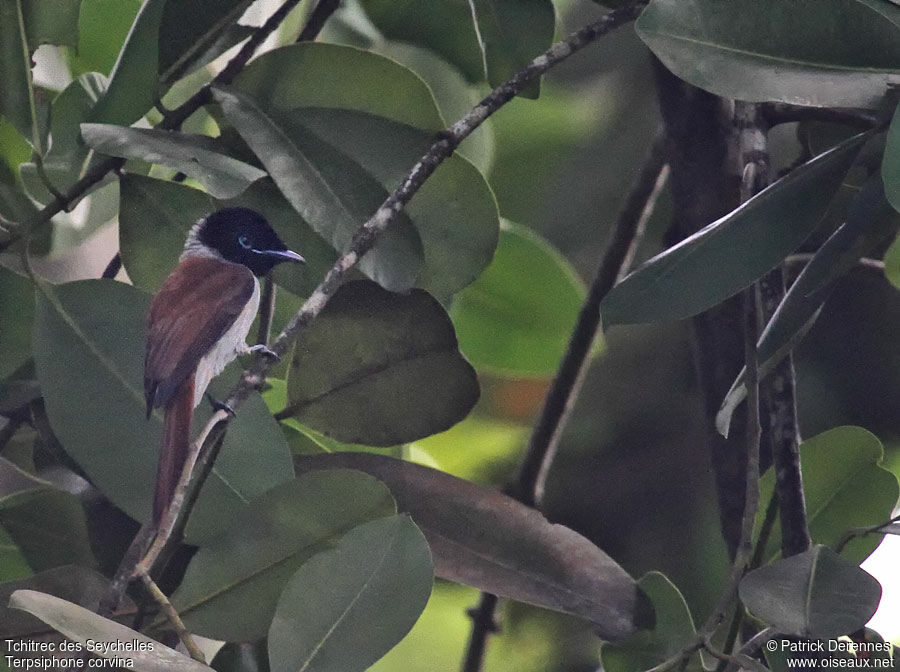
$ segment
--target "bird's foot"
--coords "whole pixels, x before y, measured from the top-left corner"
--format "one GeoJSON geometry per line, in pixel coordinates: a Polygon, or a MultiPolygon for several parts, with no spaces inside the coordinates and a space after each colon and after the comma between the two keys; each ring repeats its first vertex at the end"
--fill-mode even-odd
{"type": "Polygon", "coordinates": [[[224,402],[214,398],[209,392],[206,392],[206,397],[214,411],[223,411],[232,417],[236,416],[235,410],[231,406],[224,402]]]}
{"type": "Polygon", "coordinates": [[[264,356],[272,359],[276,361],[280,361],[280,357],[273,351],[263,344],[259,344],[252,346],[248,349],[248,353],[253,354],[260,354],[264,356]]]}

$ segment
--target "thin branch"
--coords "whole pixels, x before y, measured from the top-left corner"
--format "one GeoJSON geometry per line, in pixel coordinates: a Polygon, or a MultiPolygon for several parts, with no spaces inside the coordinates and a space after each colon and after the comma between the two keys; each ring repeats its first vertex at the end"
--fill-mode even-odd
{"type": "MultiPolygon", "coordinates": [[[[782,551],[785,558],[808,550],[810,541],[800,466],[799,443],[799,429],[796,410],[796,378],[790,352],[776,367],[762,391],[762,400],[766,415],[765,438],[772,455],[776,481],[775,490],[777,494],[782,532],[782,551]]],[[[741,166],[755,165],[755,184],[748,186],[754,194],[768,184],[770,162],[767,147],[768,123],[757,104],[735,103],[735,124],[738,130],[738,147],[741,166]]],[[[785,284],[783,268],[779,265],[759,280],[762,324],[769,323],[785,296],[785,284]]]]}
{"type": "Polygon", "coordinates": [[[473,624],[471,633],[463,663],[462,672],[479,672],[482,668],[488,635],[499,631],[499,627],[496,621],[495,612],[498,601],[497,596],[490,593],[482,593],[479,604],[468,612],[473,624]]]}
{"type": "Polygon", "coordinates": [[[765,118],[769,126],[773,126],[785,123],[807,121],[813,121],[834,123],[846,125],[865,130],[877,125],[880,121],[879,116],[870,110],[850,108],[830,108],[798,106],[785,103],[763,103],[759,105],[761,115],[765,118]]]}
{"type": "Polygon", "coordinates": [[[187,629],[176,611],[166,596],[147,573],[142,573],[139,575],[148,592],[159,605],[163,613],[172,625],[174,630],[192,658],[202,663],[206,662],[203,653],[195,643],[191,634],[187,629]]]}
{"type": "Polygon", "coordinates": [[[100,277],[104,279],[113,279],[118,273],[121,270],[122,264],[121,252],[117,251],[105,268],[100,277]]]}
{"type": "Polygon", "coordinates": [[[299,36],[296,42],[314,41],[318,36],[328,19],[339,7],[341,0],[319,0],[316,6],[299,36]]]}
{"type": "MultiPolygon", "coordinates": [[[[638,0],[633,3],[611,11],[534,59],[522,70],[498,87],[452,126],[438,134],[437,140],[412,168],[404,180],[355,234],[347,247],[300,309],[269,348],[279,356],[284,356],[304,328],[321,312],[329,298],[337,291],[345,276],[374,245],[379,235],[389,226],[444,159],[486,119],[519,93],[531,81],[614,28],[635,19],[646,4],[647,0],[638,0]]],[[[231,417],[225,411],[216,411],[191,446],[183,474],[151,550],[157,558],[170,541],[178,519],[188,516],[190,506],[184,504],[184,494],[191,487],[200,488],[210,465],[214,462],[217,452],[216,446],[231,417]],[[193,478],[185,477],[190,465],[194,465],[193,478]]],[[[252,391],[260,387],[273,363],[270,357],[259,357],[227,397],[226,403],[236,411],[252,391]]],[[[134,568],[120,566],[119,574],[134,576],[134,568]]],[[[143,562],[138,564],[151,570],[156,562],[143,562]]]]}
{"type": "Polygon", "coordinates": [[[521,501],[530,506],[537,506],[541,500],[548,472],[557,451],[559,441],[589,365],[591,351],[600,326],[600,303],[615,284],[627,259],[641,221],[646,221],[652,211],[653,200],[658,193],[657,185],[666,162],[665,139],[660,133],[654,141],[649,154],[635,180],[615,223],[610,240],[579,315],[557,374],[547,395],[540,415],[534,429],[512,493],[521,501]]]}
{"type": "Polygon", "coordinates": [[[879,524],[867,527],[852,529],[843,534],[836,543],[834,549],[836,553],[841,553],[846,544],[854,538],[875,534],[884,533],[885,528],[895,523],[900,522],[900,515],[897,515],[879,524]]]}

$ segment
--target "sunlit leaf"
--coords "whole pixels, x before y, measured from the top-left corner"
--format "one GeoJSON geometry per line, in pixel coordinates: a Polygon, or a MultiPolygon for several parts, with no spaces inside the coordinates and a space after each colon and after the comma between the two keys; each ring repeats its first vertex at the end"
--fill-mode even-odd
{"type": "Polygon", "coordinates": [[[475,283],[458,294],[453,302],[451,314],[460,342],[460,348],[478,369],[513,376],[549,376],[556,372],[566,348],[584,297],[584,285],[564,257],[541,238],[524,227],[505,223],[502,229],[498,249],[491,264],[475,283]]]}

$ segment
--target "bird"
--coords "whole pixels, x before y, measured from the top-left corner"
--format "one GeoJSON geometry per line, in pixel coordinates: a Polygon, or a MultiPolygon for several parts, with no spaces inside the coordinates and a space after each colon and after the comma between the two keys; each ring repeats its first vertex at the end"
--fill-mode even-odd
{"type": "MultiPolygon", "coordinates": [[[[258,278],[282,262],[306,263],[302,256],[289,250],[260,212],[244,207],[229,207],[213,212],[195,223],[189,232],[178,264],[166,278],[150,305],[144,367],[144,386],[147,420],[155,408],[162,407],[164,418],[163,442],[158,456],[152,515],[155,525],[160,523],[170,503],[188,453],[194,409],[203,398],[208,385],[237,355],[256,352],[275,357],[274,353],[264,345],[249,347],[245,340],[259,307],[260,289],[258,278]]],[[[234,411],[209,397],[215,407],[234,411]]]]}

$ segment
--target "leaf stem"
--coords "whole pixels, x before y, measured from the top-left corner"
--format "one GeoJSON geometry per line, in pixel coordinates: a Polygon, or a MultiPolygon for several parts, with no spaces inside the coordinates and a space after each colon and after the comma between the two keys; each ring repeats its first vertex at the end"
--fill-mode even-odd
{"type": "Polygon", "coordinates": [[[194,642],[193,638],[169,600],[153,580],[146,572],[142,572],[139,576],[148,592],[159,605],[166,617],[170,622],[179,638],[184,645],[191,657],[193,659],[202,663],[206,662],[203,654],[194,642]]]}

